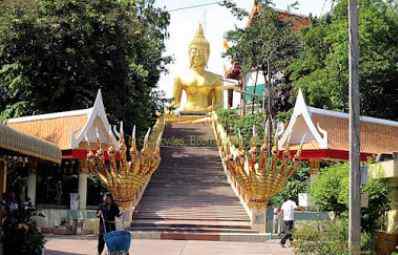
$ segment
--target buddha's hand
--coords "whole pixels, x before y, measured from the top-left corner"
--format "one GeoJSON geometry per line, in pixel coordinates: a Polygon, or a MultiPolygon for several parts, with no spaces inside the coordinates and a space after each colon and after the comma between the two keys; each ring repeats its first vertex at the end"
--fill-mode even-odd
{"type": "Polygon", "coordinates": [[[182,110],[180,106],[179,108],[178,108],[174,110],[173,109],[173,114],[177,116],[180,116],[182,110]]]}

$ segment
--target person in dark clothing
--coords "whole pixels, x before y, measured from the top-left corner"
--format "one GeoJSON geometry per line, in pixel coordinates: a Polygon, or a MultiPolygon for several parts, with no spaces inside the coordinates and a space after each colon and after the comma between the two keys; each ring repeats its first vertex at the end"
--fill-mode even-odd
{"type": "Polygon", "coordinates": [[[97,211],[97,215],[100,219],[99,229],[98,244],[98,253],[99,255],[103,252],[105,245],[104,237],[105,233],[111,232],[116,230],[115,219],[116,217],[120,217],[120,211],[118,205],[115,203],[111,194],[106,194],[104,197],[104,202],[99,207],[97,211]]]}

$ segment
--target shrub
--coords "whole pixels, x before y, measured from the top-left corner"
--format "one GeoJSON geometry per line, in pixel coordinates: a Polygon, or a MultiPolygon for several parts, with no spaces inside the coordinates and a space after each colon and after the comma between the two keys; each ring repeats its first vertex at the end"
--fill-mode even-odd
{"type": "Polygon", "coordinates": [[[253,126],[255,126],[257,131],[257,136],[259,140],[263,137],[265,116],[264,113],[260,113],[248,114],[244,116],[240,116],[235,110],[230,110],[222,109],[217,111],[218,119],[220,123],[231,137],[231,140],[237,145],[238,141],[237,136],[239,132],[241,136],[243,144],[247,149],[250,145],[252,134],[253,126]]]}
{"type": "Polygon", "coordinates": [[[307,180],[308,180],[310,175],[309,174],[310,169],[309,169],[303,162],[301,167],[294,175],[289,178],[288,182],[282,191],[271,198],[270,203],[275,206],[279,207],[282,203],[288,199],[293,198],[297,203],[298,201],[298,194],[307,192],[309,184],[307,180]]]}
{"type": "Polygon", "coordinates": [[[348,184],[346,180],[348,176],[348,170],[347,165],[343,164],[337,164],[339,165],[332,166],[322,170],[319,176],[311,183],[310,188],[310,193],[312,198],[321,211],[332,211],[338,216],[347,210],[347,204],[345,200],[343,195],[346,189],[348,191],[348,184]]]}
{"type": "Polygon", "coordinates": [[[328,255],[332,254],[337,255],[343,255],[348,254],[347,239],[347,226],[346,221],[342,220],[342,221],[331,222],[331,221],[309,223],[305,223],[299,226],[294,232],[294,239],[293,246],[295,254],[302,255],[328,255]]]}
{"type": "MultiPolygon", "coordinates": [[[[337,217],[347,217],[348,205],[349,178],[348,165],[346,164],[339,164],[323,169],[321,172],[310,185],[310,193],[316,206],[323,211],[334,211],[337,217]]],[[[362,231],[372,234],[381,227],[380,218],[389,208],[389,200],[388,196],[389,190],[387,183],[385,181],[378,179],[371,179],[366,185],[362,187],[362,192],[367,193],[369,200],[369,207],[361,209],[362,216],[361,221],[362,231]]]]}
{"type": "MultiPolygon", "coordinates": [[[[307,223],[298,225],[293,234],[294,237],[293,246],[294,253],[298,255],[349,255],[348,244],[348,221],[345,219],[339,219],[334,221],[327,221],[307,223]]],[[[361,251],[367,251],[370,255],[371,246],[370,244],[372,239],[369,233],[365,232],[361,234],[361,251]]]]}
{"type": "Polygon", "coordinates": [[[40,216],[35,209],[29,208],[21,208],[18,213],[17,218],[8,217],[3,224],[4,237],[3,242],[4,254],[32,255],[41,255],[44,247],[45,241],[43,234],[39,231],[35,223],[32,219],[33,216],[40,216]]]}
{"type": "Polygon", "coordinates": [[[319,222],[315,223],[308,223],[300,224],[300,227],[296,228],[293,234],[294,241],[293,242],[294,253],[304,255],[316,254],[320,254],[320,245],[321,247],[320,239],[319,222]]]}

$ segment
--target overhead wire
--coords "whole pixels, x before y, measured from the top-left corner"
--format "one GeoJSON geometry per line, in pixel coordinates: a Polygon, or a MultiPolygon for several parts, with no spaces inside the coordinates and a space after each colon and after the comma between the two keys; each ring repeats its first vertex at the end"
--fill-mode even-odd
{"type": "Polygon", "coordinates": [[[222,3],[222,1],[215,1],[213,2],[205,3],[193,5],[181,7],[173,9],[168,10],[168,12],[174,12],[190,9],[198,8],[214,5],[222,3]]]}

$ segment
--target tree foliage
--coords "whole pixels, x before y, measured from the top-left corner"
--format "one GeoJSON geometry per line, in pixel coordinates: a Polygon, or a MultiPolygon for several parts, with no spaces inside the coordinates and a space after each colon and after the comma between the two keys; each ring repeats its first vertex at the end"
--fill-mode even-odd
{"type": "Polygon", "coordinates": [[[232,43],[232,47],[229,48],[226,54],[233,59],[238,61],[246,72],[254,69],[259,70],[266,75],[268,71],[268,62],[270,63],[271,71],[283,71],[297,53],[298,48],[296,36],[292,29],[292,23],[286,20],[280,20],[278,12],[273,9],[270,1],[258,1],[261,6],[260,11],[257,15],[253,17],[250,25],[243,29],[237,29],[228,32],[227,39],[232,43]]]}
{"type": "MultiPolygon", "coordinates": [[[[348,219],[344,218],[342,218],[332,221],[309,222],[300,224],[295,230],[293,234],[294,238],[293,244],[294,254],[301,255],[347,255],[351,254],[348,245],[348,238],[349,228],[348,219]]],[[[375,239],[369,232],[362,232],[360,241],[361,251],[366,254],[376,254],[373,240],[375,239]]]]}
{"type": "MultiPolygon", "coordinates": [[[[293,19],[282,19],[279,12],[273,8],[273,2],[269,0],[257,1],[259,13],[251,17],[250,25],[244,28],[237,28],[228,32],[226,38],[232,46],[227,51],[225,55],[241,64],[244,74],[253,71],[258,72],[266,78],[270,72],[269,78],[279,71],[285,75],[285,83],[281,83],[274,89],[275,99],[272,107],[271,114],[275,115],[279,111],[284,111],[289,109],[291,105],[288,101],[291,85],[289,82],[289,73],[287,68],[298,55],[299,48],[299,41],[297,35],[293,30],[293,19]]],[[[230,9],[232,13],[239,18],[246,13],[239,11],[233,1],[223,1],[225,6],[230,9]]]]}
{"type": "MultiPolygon", "coordinates": [[[[309,104],[316,107],[323,107],[343,111],[348,110],[348,29],[347,0],[339,0],[333,10],[325,16],[318,19],[314,19],[311,27],[302,30],[301,37],[303,48],[298,59],[290,66],[291,76],[296,89],[302,88],[306,95],[309,104]]],[[[359,24],[360,38],[360,73],[361,109],[363,114],[394,119],[398,119],[398,68],[398,13],[391,1],[375,0],[361,0],[360,5],[360,20],[359,24]]]]}
{"type": "Polygon", "coordinates": [[[124,0],[120,1],[108,0],[91,1],[61,0],[36,0],[31,8],[27,8],[23,5],[10,5],[1,12],[0,29],[0,111],[2,118],[6,118],[29,114],[34,114],[61,111],[91,107],[98,89],[102,90],[106,107],[112,122],[124,120],[130,130],[133,123],[142,128],[148,127],[153,122],[155,111],[160,108],[158,94],[153,93],[161,72],[165,70],[165,64],[171,60],[161,54],[165,51],[165,40],[168,35],[169,13],[154,6],[154,0],[124,0]]]}
{"type": "MultiPolygon", "coordinates": [[[[348,209],[349,185],[349,170],[347,164],[339,164],[323,169],[319,176],[317,176],[310,186],[310,193],[316,205],[323,211],[333,211],[339,217],[346,217],[348,209]]],[[[362,187],[362,192],[367,193],[369,200],[369,207],[361,209],[362,216],[361,223],[362,229],[364,232],[373,233],[379,229],[379,219],[389,208],[389,200],[388,196],[389,190],[387,183],[378,179],[371,179],[367,184],[362,187]]]]}
{"type": "Polygon", "coordinates": [[[332,211],[338,216],[347,210],[347,204],[344,196],[348,194],[345,190],[349,188],[345,180],[348,178],[348,170],[346,165],[335,165],[324,169],[323,169],[320,175],[316,177],[315,181],[311,183],[310,190],[311,196],[316,204],[320,210],[325,211],[332,211]]]}
{"type": "Polygon", "coordinates": [[[258,113],[248,114],[244,116],[240,116],[236,110],[222,109],[217,111],[218,120],[224,128],[227,133],[231,138],[232,142],[237,146],[241,143],[243,143],[243,145],[246,149],[250,149],[253,132],[253,127],[255,127],[258,140],[258,144],[262,144],[261,143],[260,139],[262,139],[264,135],[264,128],[263,124],[266,116],[262,113],[258,113]]]}
{"type": "Polygon", "coordinates": [[[282,191],[271,198],[271,202],[274,206],[279,207],[283,204],[282,203],[289,199],[292,199],[298,203],[298,195],[301,193],[307,193],[309,184],[310,171],[309,167],[304,164],[306,163],[302,163],[301,167],[294,175],[290,177],[286,185],[282,191]]]}

